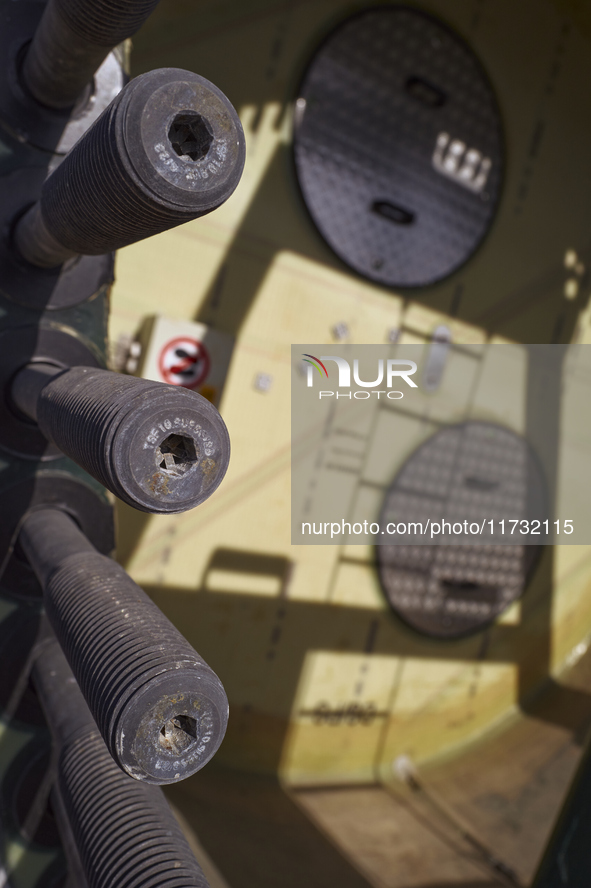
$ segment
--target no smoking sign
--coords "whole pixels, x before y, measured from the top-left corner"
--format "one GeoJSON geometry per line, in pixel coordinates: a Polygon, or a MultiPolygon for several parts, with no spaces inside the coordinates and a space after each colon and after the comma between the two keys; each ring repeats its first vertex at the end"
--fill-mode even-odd
{"type": "Polygon", "coordinates": [[[169,341],[160,351],[158,362],[158,366],[162,379],[169,384],[177,385],[189,388],[195,388],[206,380],[210,367],[210,358],[207,350],[203,344],[195,339],[182,336],[169,341]]]}

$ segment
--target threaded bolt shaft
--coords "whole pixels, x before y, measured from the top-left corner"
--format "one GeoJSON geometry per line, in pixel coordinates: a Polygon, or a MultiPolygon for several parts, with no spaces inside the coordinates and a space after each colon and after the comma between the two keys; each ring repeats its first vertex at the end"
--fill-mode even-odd
{"type": "Polygon", "coordinates": [[[92,79],[93,75],[111,49],[137,31],[155,8],[160,0],[74,0],[49,0],[23,63],[22,78],[28,90],[38,102],[51,108],[60,109],[72,106],[92,79]]]}
{"type": "MultiPolygon", "coordinates": [[[[113,560],[96,552],[70,517],[59,510],[47,509],[29,514],[18,538],[43,588],[46,613],[101,734],[115,762],[131,776],[152,784],[165,784],[184,779],[204,766],[212,757],[223,739],[227,722],[228,705],[223,686],[217,676],[150,599],[113,560]]],[[[65,713],[64,718],[71,721],[76,716],[65,713]]]]}
{"type": "Polygon", "coordinates": [[[129,505],[146,512],[169,513],[181,512],[199,505],[213,493],[224,477],[229,462],[230,444],[226,427],[217,409],[201,395],[181,387],[145,380],[91,367],[77,367],[65,370],[45,364],[29,364],[17,374],[12,385],[11,398],[18,409],[37,422],[44,435],[104,486],[129,505]]]}
{"type": "Polygon", "coordinates": [[[57,824],[62,846],[66,857],[68,869],[68,878],[63,888],[89,888],[74,835],[66,809],[57,784],[57,775],[51,793],[51,806],[57,824]]]}
{"type": "Polygon", "coordinates": [[[15,244],[25,260],[39,267],[56,267],[75,254],[104,254],[209,213],[221,205],[234,191],[242,174],[245,152],[244,137],[240,121],[232,105],[219,89],[200,76],[180,69],[157,69],[134,79],[117,96],[46,181],[39,201],[20,219],[15,231],[15,244]]]}
{"type": "Polygon", "coordinates": [[[56,744],[57,762],[57,785],[64,812],[72,829],[79,857],[90,888],[208,888],[208,884],[159,787],[146,785],[130,779],[115,765],[108,752],[57,642],[53,640],[45,643],[34,665],[33,679],[56,744]]]}

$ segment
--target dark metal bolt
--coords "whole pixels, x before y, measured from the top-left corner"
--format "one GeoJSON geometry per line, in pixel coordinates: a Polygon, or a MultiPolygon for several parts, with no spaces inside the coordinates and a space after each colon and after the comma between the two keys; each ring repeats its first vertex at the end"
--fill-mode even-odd
{"type": "MultiPolygon", "coordinates": [[[[70,517],[61,511],[49,509],[31,513],[25,521],[18,539],[43,588],[46,613],[101,734],[115,762],[132,777],[153,784],[165,784],[184,779],[203,767],[212,757],[222,741],[226,729],[228,710],[227,698],[218,677],[149,598],[113,560],[97,553],[70,517]]],[[[77,717],[65,707],[62,716],[68,724],[77,717]]]]}
{"type": "Polygon", "coordinates": [[[202,396],[184,388],[122,375],[114,372],[88,367],[77,367],[65,370],[39,363],[28,365],[15,376],[10,394],[11,400],[20,411],[36,421],[45,436],[115,495],[138,510],[160,513],[181,512],[199,505],[213,493],[223,479],[229,462],[230,444],[226,427],[217,409],[202,396]]]}
{"type": "Polygon", "coordinates": [[[89,888],[77,845],[66,809],[57,784],[57,775],[51,793],[51,807],[57,824],[61,842],[67,860],[68,880],[63,888],[89,888]]]}
{"type": "Polygon", "coordinates": [[[159,0],[49,0],[24,61],[22,72],[22,78],[28,90],[38,102],[51,108],[60,109],[73,106],[111,49],[136,32],[158,4],[159,0]]]}
{"type": "Polygon", "coordinates": [[[33,421],[37,422],[37,403],[41,389],[64,368],[44,362],[34,362],[21,369],[13,379],[8,400],[12,407],[33,421]]]}
{"type": "Polygon", "coordinates": [[[80,140],[44,184],[40,200],[18,222],[15,232],[15,244],[25,260],[39,267],[55,267],[77,254],[101,255],[214,211],[233,193],[241,177],[245,154],[244,134],[236,111],[220,90],[201,76],[179,69],[159,69],[140,76],[127,85],[80,140]]]}
{"type": "Polygon", "coordinates": [[[68,855],[79,859],[90,888],[128,888],[141,885],[163,888],[209,888],[204,874],[196,861],[160,788],[132,781],[113,763],[57,642],[47,641],[39,654],[33,670],[33,679],[55,741],[57,765],[58,811],[62,825],[65,816],[73,834],[77,853],[68,855]]]}

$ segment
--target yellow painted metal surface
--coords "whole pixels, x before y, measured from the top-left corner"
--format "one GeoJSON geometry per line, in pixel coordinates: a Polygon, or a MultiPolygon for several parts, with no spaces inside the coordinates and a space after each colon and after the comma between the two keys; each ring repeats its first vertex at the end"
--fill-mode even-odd
{"type": "MultiPolygon", "coordinates": [[[[546,0],[484,2],[435,0],[420,6],[445,20],[471,44],[487,70],[500,103],[506,139],[506,176],[498,214],[485,241],[468,263],[447,280],[418,292],[393,292],[352,275],[326,247],[301,205],[291,158],[293,106],[305,65],[325,34],[346,15],[371,4],[328,0],[233,2],[165,0],[135,42],[133,71],[168,65],[193,69],[216,82],[238,107],[249,147],[244,178],[235,195],[217,213],[119,252],[111,325],[111,340],[136,332],[146,317],[157,314],[204,322],[237,338],[220,408],[230,432],[233,450],[229,473],[217,493],[198,510],[178,517],[148,517],[119,506],[119,558],[221,676],[231,702],[230,728],[218,760],[233,767],[280,773],[286,782],[297,785],[391,780],[392,760],[403,753],[420,762],[461,750],[518,713],[518,706],[550,675],[557,676],[591,631],[591,550],[565,547],[545,552],[523,599],[489,629],[461,641],[436,642],[410,631],[392,614],[379,587],[372,551],[365,547],[295,546],[290,545],[290,344],[300,342],[333,342],[335,325],[345,324],[349,343],[387,343],[392,330],[402,330],[400,342],[427,342],[438,325],[447,324],[455,342],[591,340],[586,277],[572,269],[588,262],[591,183],[587,133],[591,130],[590,17],[584,5],[546,0]],[[254,386],[259,373],[272,378],[267,392],[254,386]]],[[[390,416],[397,441],[391,471],[432,431],[424,417],[431,411],[448,422],[465,407],[470,380],[466,362],[456,354],[438,399],[421,396],[415,416],[390,416]]],[[[524,431],[523,389],[508,384],[508,367],[492,367],[482,376],[472,415],[524,431]]],[[[294,429],[294,452],[302,444],[294,429]]]]}

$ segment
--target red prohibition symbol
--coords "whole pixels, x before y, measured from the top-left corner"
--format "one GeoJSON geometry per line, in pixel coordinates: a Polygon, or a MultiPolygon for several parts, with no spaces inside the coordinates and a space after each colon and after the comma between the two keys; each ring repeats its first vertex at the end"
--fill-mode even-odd
{"type": "Polygon", "coordinates": [[[209,354],[203,343],[185,336],[176,338],[168,342],[161,350],[158,361],[158,368],[163,380],[170,384],[191,388],[196,388],[205,380],[209,372],[211,362],[209,354]]]}

